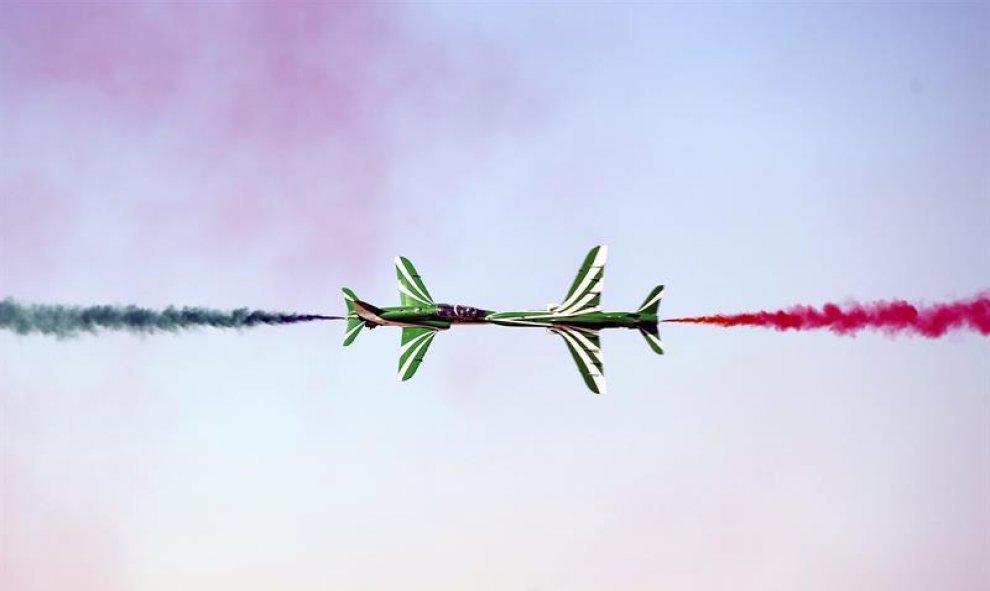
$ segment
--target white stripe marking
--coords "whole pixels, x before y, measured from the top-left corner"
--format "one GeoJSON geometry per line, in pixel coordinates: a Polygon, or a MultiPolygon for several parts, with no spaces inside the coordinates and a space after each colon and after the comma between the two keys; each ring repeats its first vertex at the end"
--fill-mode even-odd
{"type": "Polygon", "coordinates": [[[422,303],[428,305],[432,305],[432,302],[425,300],[409,291],[401,281],[399,284],[399,290],[401,294],[404,294],[414,300],[422,303]]]}
{"type": "Polygon", "coordinates": [[[654,304],[654,303],[659,301],[662,297],[665,292],[662,288],[657,294],[636,311],[640,312],[654,304]]]}
{"type": "Polygon", "coordinates": [[[490,321],[497,324],[501,323],[521,325],[530,326],[547,327],[551,327],[554,325],[549,322],[544,322],[532,321],[520,319],[499,319],[495,320],[490,321]]]}
{"type": "Polygon", "coordinates": [[[574,330],[579,331],[583,333],[595,336],[599,334],[599,329],[594,329],[583,327],[570,325],[566,328],[573,331],[574,330]]]}
{"type": "Polygon", "coordinates": [[[575,314],[583,311],[598,294],[596,293],[587,293],[579,302],[566,309],[558,311],[558,314],[563,315],[575,314]]]}
{"type": "Polygon", "coordinates": [[[567,329],[563,329],[558,332],[575,347],[584,361],[589,374],[601,374],[597,364],[601,362],[595,353],[584,348],[576,339],[574,334],[567,329]]]}
{"type": "Polygon", "coordinates": [[[413,338],[409,341],[400,347],[400,359],[402,358],[406,351],[420,341],[434,333],[427,331],[413,338]]]}
{"type": "Polygon", "coordinates": [[[344,340],[345,342],[350,338],[352,334],[356,333],[358,331],[364,326],[362,322],[359,322],[351,329],[345,334],[345,338],[344,340]]]}
{"type": "Polygon", "coordinates": [[[435,334],[434,332],[425,333],[429,338],[422,340],[418,346],[412,351],[401,368],[398,375],[399,380],[402,381],[414,360],[415,360],[417,355],[427,346],[428,346],[435,334]]]}
{"type": "Polygon", "coordinates": [[[587,291],[589,283],[599,278],[599,273],[603,274],[603,268],[592,266],[588,271],[579,285],[569,297],[556,308],[559,309],[567,307],[576,299],[583,295],[587,291]]]}
{"type": "Polygon", "coordinates": [[[401,258],[402,257],[395,257],[395,262],[397,267],[407,281],[410,288],[419,294],[419,296],[414,296],[414,298],[432,305],[433,301],[427,297],[425,293],[421,293],[421,290],[419,286],[413,279],[409,270],[405,266],[401,258]]]}
{"type": "Polygon", "coordinates": [[[586,349],[594,353],[600,353],[600,347],[596,345],[586,337],[579,332],[571,329],[567,329],[570,334],[584,345],[586,349]]]}
{"type": "Polygon", "coordinates": [[[594,262],[593,261],[593,266],[604,267],[606,263],[607,253],[608,246],[604,245],[601,245],[598,252],[594,262]]]}
{"type": "Polygon", "coordinates": [[[591,265],[579,285],[570,295],[567,299],[558,306],[558,309],[566,307],[576,298],[583,294],[588,282],[598,278],[599,272],[603,273],[603,268],[606,264],[607,250],[607,246],[600,245],[591,265]]]}
{"type": "MultiPolygon", "coordinates": [[[[603,374],[590,358],[588,353],[577,342],[573,340],[573,335],[564,329],[557,332],[570,343],[584,364],[585,368],[595,384],[599,394],[604,394],[606,388],[603,374]]],[[[596,359],[599,363],[601,361],[596,359]]]]}
{"type": "Polygon", "coordinates": [[[646,333],[652,342],[655,343],[658,348],[662,351],[663,349],[663,344],[661,340],[656,336],[651,333],[646,333]]]}

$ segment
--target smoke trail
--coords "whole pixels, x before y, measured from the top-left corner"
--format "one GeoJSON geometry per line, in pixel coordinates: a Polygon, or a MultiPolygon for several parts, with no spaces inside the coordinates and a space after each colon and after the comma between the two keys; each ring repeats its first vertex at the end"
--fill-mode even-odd
{"type": "Polygon", "coordinates": [[[923,306],[916,306],[900,300],[867,304],[853,303],[842,305],[827,303],[820,310],[809,306],[795,306],[785,310],[725,315],[716,315],[667,319],[663,322],[710,324],[726,327],[741,326],[755,326],[773,328],[780,331],[826,329],[838,334],[853,335],[862,330],[878,330],[891,334],[904,333],[937,339],[952,330],[972,330],[984,335],[990,335],[990,294],[983,293],[969,299],[923,306]]]}
{"type": "Polygon", "coordinates": [[[163,310],[154,310],[130,306],[98,306],[84,307],[53,305],[23,305],[9,298],[0,301],[0,328],[22,334],[38,333],[60,337],[74,336],[82,332],[93,333],[104,330],[116,330],[147,334],[162,332],[171,332],[198,327],[229,328],[245,328],[260,325],[276,325],[325,320],[341,319],[341,317],[238,309],[230,311],[222,311],[191,307],[176,308],[171,306],[163,310]]]}

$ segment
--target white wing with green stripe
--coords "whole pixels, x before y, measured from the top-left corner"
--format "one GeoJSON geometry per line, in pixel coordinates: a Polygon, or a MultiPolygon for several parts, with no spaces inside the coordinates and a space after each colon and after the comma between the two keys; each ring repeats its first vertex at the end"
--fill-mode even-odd
{"type": "Polygon", "coordinates": [[[600,299],[603,286],[603,277],[607,254],[607,246],[601,245],[593,248],[586,257],[563,302],[551,309],[555,315],[573,315],[598,310],[600,306],[600,299]]]}
{"type": "Polygon", "coordinates": [[[400,297],[400,302],[402,306],[411,306],[432,305],[434,302],[423,282],[412,263],[407,258],[399,256],[395,258],[396,267],[400,297]]]}
{"type": "Polygon", "coordinates": [[[563,338],[588,388],[598,394],[606,394],[606,389],[599,335],[597,331],[562,326],[549,329],[563,338]]]}
{"type": "Polygon", "coordinates": [[[399,361],[398,380],[403,381],[408,380],[415,374],[423,359],[437,331],[436,329],[424,327],[404,327],[402,332],[399,361]]]}

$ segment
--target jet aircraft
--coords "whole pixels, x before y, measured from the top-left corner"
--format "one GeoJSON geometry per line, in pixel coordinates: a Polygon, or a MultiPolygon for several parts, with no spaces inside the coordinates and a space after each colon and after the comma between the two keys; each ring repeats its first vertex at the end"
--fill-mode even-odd
{"type": "Polygon", "coordinates": [[[417,371],[437,332],[458,324],[494,324],[512,327],[541,327],[563,338],[588,388],[595,393],[604,394],[606,390],[599,335],[600,330],[611,328],[638,329],[654,353],[663,354],[663,346],[658,333],[658,308],[665,286],[656,286],[635,312],[603,312],[600,307],[603,275],[607,252],[607,246],[595,246],[588,254],[562,303],[548,306],[546,310],[496,312],[467,306],[435,303],[412,263],[403,256],[395,259],[400,299],[400,306],[379,308],[360,300],[352,290],[343,288],[347,312],[347,321],[343,346],[350,346],[364,327],[393,326],[402,328],[398,376],[401,381],[409,380],[417,371]]]}

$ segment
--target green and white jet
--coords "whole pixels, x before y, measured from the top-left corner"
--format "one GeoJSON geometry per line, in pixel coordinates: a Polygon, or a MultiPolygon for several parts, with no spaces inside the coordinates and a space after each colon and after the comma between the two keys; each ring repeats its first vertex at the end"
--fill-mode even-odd
{"type": "Polygon", "coordinates": [[[615,328],[638,329],[654,353],[663,354],[663,346],[658,333],[658,308],[665,286],[656,286],[635,312],[603,312],[600,303],[607,246],[595,246],[588,254],[562,303],[548,306],[545,311],[523,311],[495,312],[467,306],[435,303],[412,263],[404,257],[395,258],[401,306],[380,308],[360,300],[352,290],[343,288],[347,312],[347,324],[343,345],[348,346],[354,342],[363,327],[393,326],[402,327],[398,376],[401,381],[409,380],[417,371],[436,333],[457,324],[493,324],[515,327],[542,327],[562,337],[571,353],[588,388],[602,395],[606,390],[599,333],[602,329],[615,328]]]}

